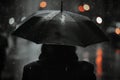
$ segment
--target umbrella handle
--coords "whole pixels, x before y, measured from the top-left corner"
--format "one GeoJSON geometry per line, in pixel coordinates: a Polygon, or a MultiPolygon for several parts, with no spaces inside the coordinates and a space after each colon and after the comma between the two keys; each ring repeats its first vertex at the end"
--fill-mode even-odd
{"type": "Polygon", "coordinates": [[[63,11],[63,1],[61,0],[61,14],[63,11]]]}

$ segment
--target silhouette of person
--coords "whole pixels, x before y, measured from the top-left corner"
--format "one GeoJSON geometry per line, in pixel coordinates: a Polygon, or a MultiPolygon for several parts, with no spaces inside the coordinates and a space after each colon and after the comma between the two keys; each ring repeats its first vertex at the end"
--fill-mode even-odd
{"type": "Polygon", "coordinates": [[[4,37],[0,32],[0,80],[1,80],[2,71],[3,71],[6,59],[6,49],[8,46],[8,42],[6,38],[7,37],[4,37]]]}
{"type": "Polygon", "coordinates": [[[96,80],[96,77],[94,73],[94,68],[93,64],[83,61],[78,61],[78,58],[75,52],[76,51],[76,47],[72,46],[60,45],[51,45],[43,44],[41,50],[41,55],[39,56],[39,60],[31,63],[27,65],[24,67],[22,80],[96,80]]]}

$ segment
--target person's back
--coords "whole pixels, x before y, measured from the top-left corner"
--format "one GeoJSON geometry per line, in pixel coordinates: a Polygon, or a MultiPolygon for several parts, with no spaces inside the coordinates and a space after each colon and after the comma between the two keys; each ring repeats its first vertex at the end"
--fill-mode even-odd
{"type": "Polygon", "coordinates": [[[69,46],[63,46],[53,45],[49,46],[47,45],[43,45],[42,48],[42,54],[40,56],[39,60],[35,62],[29,64],[24,67],[23,77],[22,80],[96,80],[96,78],[94,72],[94,66],[90,63],[83,61],[81,61],[79,62],[75,53],[75,47],[69,46]],[[52,47],[53,46],[55,47],[52,47]]]}

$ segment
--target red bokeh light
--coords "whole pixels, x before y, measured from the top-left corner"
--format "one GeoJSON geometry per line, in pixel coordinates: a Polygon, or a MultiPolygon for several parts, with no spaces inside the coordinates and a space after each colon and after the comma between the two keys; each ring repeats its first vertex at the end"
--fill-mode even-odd
{"type": "Polygon", "coordinates": [[[79,5],[81,6],[78,6],[78,10],[81,12],[84,12],[85,11],[83,7],[84,6],[79,5]]]}

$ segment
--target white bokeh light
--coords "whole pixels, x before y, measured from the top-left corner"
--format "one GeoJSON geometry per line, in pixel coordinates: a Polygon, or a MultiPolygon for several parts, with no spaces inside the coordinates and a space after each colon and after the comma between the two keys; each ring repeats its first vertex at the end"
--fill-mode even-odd
{"type": "Polygon", "coordinates": [[[89,11],[90,10],[90,6],[88,4],[84,4],[83,6],[84,10],[89,11]]]}
{"type": "Polygon", "coordinates": [[[9,20],[9,24],[11,25],[15,23],[15,20],[12,16],[9,20]]]}
{"type": "Polygon", "coordinates": [[[96,20],[96,21],[98,24],[102,24],[103,20],[101,17],[97,17],[96,20]]]}

